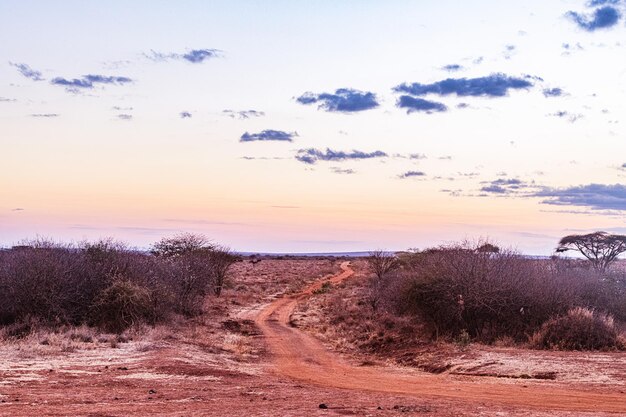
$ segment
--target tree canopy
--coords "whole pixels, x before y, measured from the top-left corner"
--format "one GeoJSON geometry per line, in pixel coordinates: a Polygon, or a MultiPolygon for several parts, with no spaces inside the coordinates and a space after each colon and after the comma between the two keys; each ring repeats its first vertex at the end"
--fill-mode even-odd
{"type": "Polygon", "coordinates": [[[611,234],[601,231],[587,234],[569,235],[562,238],[555,252],[560,253],[572,250],[577,251],[590,261],[594,268],[603,271],[623,253],[626,252],[626,235],[611,234]]]}

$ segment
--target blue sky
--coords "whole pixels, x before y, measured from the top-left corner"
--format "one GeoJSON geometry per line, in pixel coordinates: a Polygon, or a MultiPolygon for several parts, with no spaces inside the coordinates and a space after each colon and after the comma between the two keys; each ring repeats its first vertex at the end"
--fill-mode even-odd
{"type": "Polygon", "coordinates": [[[74,2],[0,1],[0,147],[0,243],[7,244],[39,234],[70,240],[112,235],[140,246],[177,231],[199,231],[242,251],[332,251],[422,247],[459,239],[488,236],[529,253],[548,254],[562,234],[591,230],[626,231],[626,132],[624,125],[626,2],[621,0],[543,1],[411,2],[407,1],[225,2],[74,2]]]}

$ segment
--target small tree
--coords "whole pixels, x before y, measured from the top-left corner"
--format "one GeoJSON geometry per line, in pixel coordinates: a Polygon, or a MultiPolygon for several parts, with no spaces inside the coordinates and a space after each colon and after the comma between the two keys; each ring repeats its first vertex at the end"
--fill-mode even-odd
{"type": "Polygon", "coordinates": [[[380,281],[389,273],[393,271],[398,268],[400,264],[397,257],[394,253],[381,250],[372,251],[367,259],[368,265],[370,269],[376,276],[380,281]]]}
{"type": "Polygon", "coordinates": [[[571,235],[563,237],[560,241],[556,251],[558,253],[575,250],[582,254],[585,258],[589,260],[594,268],[599,271],[605,271],[609,265],[617,259],[620,254],[626,252],[626,235],[611,234],[601,231],[580,235],[571,235]]]}
{"type": "Polygon", "coordinates": [[[214,279],[214,274],[212,257],[215,247],[205,236],[197,234],[183,233],[170,238],[164,238],[154,244],[151,251],[154,256],[166,258],[178,272],[173,278],[174,293],[176,298],[177,310],[186,315],[195,315],[201,312],[204,299],[214,279]]]}
{"type": "Polygon", "coordinates": [[[374,276],[370,284],[370,294],[369,298],[373,310],[377,310],[379,305],[386,279],[389,274],[400,267],[400,262],[395,253],[389,252],[382,250],[377,250],[372,252],[371,251],[367,260],[370,271],[374,274],[374,276]]]}
{"type": "Polygon", "coordinates": [[[237,257],[231,252],[229,248],[222,246],[216,246],[211,250],[210,257],[213,279],[213,292],[218,297],[220,296],[225,282],[228,276],[228,272],[231,266],[237,261],[237,257]]]}
{"type": "Polygon", "coordinates": [[[151,252],[156,256],[171,257],[186,255],[202,250],[213,249],[214,245],[204,236],[200,234],[186,233],[182,233],[169,238],[164,238],[153,245],[151,252]]]}
{"type": "Polygon", "coordinates": [[[485,243],[476,248],[476,252],[487,253],[499,253],[501,249],[497,246],[493,244],[489,243],[485,243]]]}

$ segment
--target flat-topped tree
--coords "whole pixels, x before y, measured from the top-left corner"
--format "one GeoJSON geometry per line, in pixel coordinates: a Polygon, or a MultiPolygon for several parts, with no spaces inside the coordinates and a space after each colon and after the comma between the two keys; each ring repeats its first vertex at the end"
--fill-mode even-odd
{"type": "Polygon", "coordinates": [[[589,260],[594,268],[600,271],[606,270],[609,265],[617,259],[620,254],[626,252],[626,235],[611,234],[601,231],[588,234],[574,235],[565,236],[561,239],[556,250],[557,254],[571,250],[576,250],[589,260]]]}
{"type": "Polygon", "coordinates": [[[489,243],[485,243],[475,249],[476,252],[483,253],[499,253],[501,249],[497,246],[493,244],[489,243]]]}
{"type": "Polygon", "coordinates": [[[211,251],[215,246],[204,235],[191,233],[181,233],[171,237],[162,239],[153,245],[152,248],[151,253],[157,256],[170,257],[174,257],[187,255],[204,251],[211,251]]]}

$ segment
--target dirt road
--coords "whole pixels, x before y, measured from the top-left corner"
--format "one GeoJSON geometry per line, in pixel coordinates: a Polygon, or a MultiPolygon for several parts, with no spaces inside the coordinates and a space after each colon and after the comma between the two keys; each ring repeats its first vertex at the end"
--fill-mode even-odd
{"type": "MultiPolygon", "coordinates": [[[[367,392],[389,393],[421,398],[457,400],[470,403],[489,404],[547,411],[553,410],[579,412],[606,412],[626,415],[626,393],[613,391],[609,392],[571,390],[553,381],[529,384],[524,381],[493,382],[476,379],[459,380],[449,375],[435,375],[422,372],[383,367],[365,367],[351,364],[329,351],[316,339],[289,325],[290,316],[298,302],[310,296],[328,280],[322,280],[314,283],[296,295],[278,299],[259,312],[255,320],[265,337],[269,350],[273,356],[276,373],[313,385],[367,392]]],[[[343,271],[329,280],[334,285],[354,275],[348,261],[340,265],[343,271]]]]}

